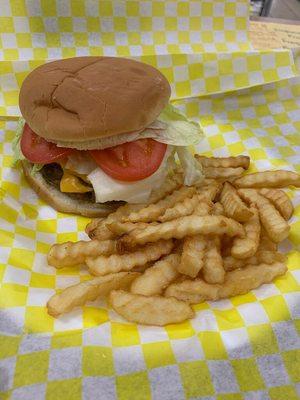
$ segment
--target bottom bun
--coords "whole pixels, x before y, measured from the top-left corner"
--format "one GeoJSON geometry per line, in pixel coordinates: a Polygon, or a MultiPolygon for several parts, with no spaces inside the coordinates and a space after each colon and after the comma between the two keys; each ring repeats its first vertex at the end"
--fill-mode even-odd
{"type": "Polygon", "coordinates": [[[67,194],[60,191],[55,187],[46,181],[40,172],[37,172],[33,175],[31,174],[32,164],[24,159],[22,163],[23,172],[28,182],[39,196],[46,202],[59,212],[76,214],[88,217],[104,217],[115,210],[120,205],[116,203],[104,204],[91,202],[79,199],[74,199],[67,194]]]}

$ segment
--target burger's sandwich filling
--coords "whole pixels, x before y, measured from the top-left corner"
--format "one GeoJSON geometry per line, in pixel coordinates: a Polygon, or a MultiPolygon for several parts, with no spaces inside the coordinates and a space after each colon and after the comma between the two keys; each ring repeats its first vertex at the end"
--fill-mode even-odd
{"type": "Polygon", "coordinates": [[[82,198],[91,202],[104,203],[112,201],[125,201],[131,203],[142,203],[147,201],[152,191],[162,186],[168,174],[172,173],[178,157],[184,173],[184,183],[189,186],[200,182],[203,178],[200,164],[195,161],[187,146],[196,145],[201,140],[202,132],[199,125],[187,120],[185,116],[169,104],[154,122],[141,131],[121,134],[83,142],[72,142],[58,141],[54,143],[48,141],[34,133],[25,121],[21,118],[14,143],[15,161],[27,159],[32,165],[31,174],[40,173],[47,182],[69,196],[82,198]]]}

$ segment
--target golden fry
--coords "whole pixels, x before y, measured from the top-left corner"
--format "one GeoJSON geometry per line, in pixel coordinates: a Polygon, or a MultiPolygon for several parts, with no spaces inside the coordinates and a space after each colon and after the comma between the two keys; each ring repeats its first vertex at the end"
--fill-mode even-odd
{"type": "Polygon", "coordinates": [[[108,296],[109,292],[115,289],[125,289],[129,287],[133,280],[137,278],[139,274],[135,272],[119,272],[119,273],[107,275],[102,277],[97,277],[92,279],[69,287],[65,289],[60,293],[53,296],[48,300],[47,306],[48,314],[54,317],[57,317],[62,314],[69,312],[75,307],[82,306],[89,301],[95,300],[99,297],[103,297],[108,296]]]}
{"type": "Polygon", "coordinates": [[[143,229],[147,227],[149,225],[146,223],[141,222],[135,223],[129,222],[113,221],[115,222],[107,223],[107,228],[112,231],[115,235],[116,236],[120,236],[126,233],[128,233],[136,229],[143,229]]]}
{"type": "Polygon", "coordinates": [[[165,293],[167,297],[171,296],[179,300],[183,300],[193,304],[208,300],[217,300],[247,293],[252,290],[266,283],[270,283],[272,281],[278,276],[285,274],[287,270],[286,265],[280,262],[276,262],[272,264],[268,264],[250,265],[242,269],[238,269],[227,273],[223,284],[208,284],[199,279],[192,281],[188,280],[180,283],[174,283],[168,287],[165,293]]]}
{"type": "Polygon", "coordinates": [[[201,189],[204,187],[210,187],[211,185],[215,185],[220,184],[220,181],[216,179],[210,178],[204,178],[202,182],[201,181],[201,186],[198,188],[201,189]]]}
{"type": "Polygon", "coordinates": [[[291,171],[281,170],[274,171],[267,171],[248,174],[242,177],[237,178],[233,182],[234,186],[241,188],[278,188],[285,187],[291,185],[291,186],[300,187],[300,174],[291,171]]]}
{"type": "Polygon", "coordinates": [[[91,238],[92,234],[92,232],[96,229],[98,225],[104,218],[95,218],[91,220],[90,223],[87,224],[85,230],[86,234],[91,238]]]}
{"type": "Polygon", "coordinates": [[[250,164],[250,159],[248,156],[242,155],[234,157],[208,157],[197,154],[195,155],[196,159],[200,161],[203,167],[213,167],[220,168],[218,167],[227,168],[234,168],[241,167],[245,169],[248,169],[250,164]]]}
{"type": "Polygon", "coordinates": [[[203,167],[203,172],[206,178],[229,179],[228,178],[238,177],[244,173],[244,169],[240,167],[234,168],[225,168],[219,167],[217,168],[213,167],[203,167]]]}
{"type": "Polygon", "coordinates": [[[241,199],[238,194],[236,190],[229,182],[225,182],[220,197],[220,201],[223,206],[225,211],[225,215],[238,221],[243,222],[247,221],[252,217],[252,213],[247,206],[241,199]]]}
{"type": "Polygon", "coordinates": [[[210,184],[207,186],[202,186],[197,189],[197,193],[199,194],[199,198],[200,200],[204,200],[206,199],[212,201],[214,201],[219,192],[221,191],[222,187],[222,183],[215,181],[213,182],[215,183],[210,184]]]}
{"type": "Polygon", "coordinates": [[[285,274],[287,270],[286,264],[280,262],[276,262],[272,264],[268,264],[250,265],[242,269],[238,269],[227,273],[225,277],[225,282],[221,286],[219,290],[219,298],[226,298],[238,295],[247,293],[251,290],[257,288],[263,284],[272,282],[276,277],[285,274]]]}
{"type": "Polygon", "coordinates": [[[269,200],[259,194],[253,189],[239,189],[238,192],[241,197],[246,201],[255,203],[257,207],[259,212],[260,220],[266,231],[271,240],[278,243],[284,240],[288,235],[290,230],[290,226],[288,224],[275,207],[271,204],[269,200]]]}
{"type": "Polygon", "coordinates": [[[158,217],[158,221],[163,222],[164,222],[178,218],[184,216],[191,215],[194,211],[195,208],[199,202],[198,194],[194,194],[191,198],[186,198],[181,202],[176,203],[173,207],[169,208],[168,207],[162,216],[158,217]]]}
{"type": "Polygon", "coordinates": [[[258,251],[266,251],[264,250],[271,251],[277,251],[277,243],[273,242],[269,237],[266,232],[264,228],[262,226],[261,230],[260,241],[258,248],[258,251]]]}
{"type": "Polygon", "coordinates": [[[294,209],[293,205],[287,194],[282,190],[278,189],[273,189],[263,188],[258,190],[258,192],[269,200],[281,214],[284,218],[285,220],[289,220],[291,217],[293,213],[294,209]]]}
{"type": "Polygon", "coordinates": [[[148,262],[150,263],[147,263],[143,265],[135,267],[133,269],[132,268],[130,272],[134,272],[143,273],[149,268],[153,265],[153,262],[148,262]]]}
{"type": "Polygon", "coordinates": [[[224,209],[223,205],[219,202],[217,202],[213,204],[212,210],[212,214],[215,215],[224,215],[224,209]]]}
{"type": "Polygon", "coordinates": [[[244,229],[241,224],[229,218],[222,216],[212,216],[212,215],[200,217],[195,215],[188,216],[156,225],[150,225],[142,230],[136,230],[132,231],[127,235],[123,237],[120,241],[125,247],[129,248],[137,244],[144,244],[150,242],[154,242],[163,238],[168,239],[172,238],[181,239],[185,237],[200,234],[208,234],[221,235],[226,234],[229,236],[242,236],[245,234],[244,229]]]}
{"type": "Polygon", "coordinates": [[[115,238],[116,236],[106,225],[117,221],[121,221],[124,217],[128,215],[132,212],[136,212],[146,206],[143,204],[130,204],[128,203],[118,208],[115,212],[110,214],[105,218],[101,219],[96,226],[92,223],[87,225],[92,227],[85,229],[91,239],[107,240],[115,238]]]}
{"type": "Polygon", "coordinates": [[[223,283],[225,275],[225,270],[224,270],[222,257],[220,251],[220,237],[213,237],[211,238],[207,238],[206,251],[205,250],[203,269],[203,274],[204,280],[208,283],[223,283]]]}
{"type": "Polygon", "coordinates": [[[164,295],[168,298],[169,297],[173,297],[191,304],[197,304],[207,300],[213,301],[218,299],[218,293],[221,285],[215,284],[209,284],[199,278],[194,280],[185,280],[181,282],[171,284],[166,290],[164,295]]]}
{"type": "Polygon", "coordinates": [[[89,256],[95,257],[101,255],[107,256],[116,253],[117,249],[117,245],[116,241],[112,240],[100,241],[95,239],[90,241],[67,242],[60,244],[55,244],[51,247],[47,257],[48,264],[57,268],[62,268],[68,266],[77,265],[85,262],[85,259],[89,256]]]}
{"type": "Polygon", "coordinates": [[[168,177],[167,178],[163,183],[161,187],[151,192],[148,204],[155,203],[156,203],[170,194],[174,191],[180,188],[183,184],[183,174],[180,172],[178,172],[173,175],[168,177]]]}
{"type": "Polygon", "coordinates": [[[259,214],[257,208],[253,205],[251,205],[250,210],[253,216],[246,222],[243,225],[246,234],[244,238],[234,238],[231,253],[233,257],[241,259],[246,258],[253,256],[256,252],[259,244],[261,227],[260,223],[259,214]]]}
{"type": "Polygon", "coordinates": [[[264,251],[258,251],[254,256],[244,259],[237,259],[231,256],[228,256],[223,259],[224,263],[224,268],[227,272],[235,269],[242,268],[248,265],[255,265],[263,263],[266,264],[271,264],[275,262],[285,262],[285,255],[276,251],[262,250],[264,251]]]}
{"type": "Polygon", "coordinates": [[[222,257],[227,257],[225,256],[231,255],[231,250],[234,239],[234,237],[230,237],[226,235],[223,235],[221,238],[221,253],[222,257]]]}
{"type": "Polygon", "coordinates": [[[146,296],[130,293],[120,290],[110,292],[110,302],[114,310],[123,317],[132,322],[148,325],[163,326],[169,324],[182,322],[185,320],[193,317],[194,313],[191,307],[186,303],[173,298],[168,298],[157,296],[146,296]]]}
{"type": "Polygon", "coordinates": [[[206,245],[206,241],[202,235],[197,235],[193,236],[188,236],[184,238],[181,259],[180,263],[178,267],[178,271],[182,274],[192,277],[196,277],[203,266],[204,257],[204,253],[206,245]]]}
{"type": "MultiPolygon", "coordinates": [[[[97,238],[101,240],[110,239],[115,237],[114,233],[108,229],[106,225],[120,221],[131,213],[136,212],[146,207],[146,204],[130,204],[128,203],[122,206],[121,206],[114,212],[110,214],[105,218],[98,218],[93,220],[88,224],[86,228],[86,232],[90,238],[97,238]]],[[[148,204],[157,202],[180,187],[183,183],[183,177],[182,173],[176,173],[172,176],[167,178],[164,183],[162,187],[152,192],[149,199],[148,204]]]]}
{"type": "Polygon", "coordinates": [[[179,271],[178,273],[177,268],[180,262],[180,254],[171,254],[158,261],[151,267],[146,270],[141,276],[134,280],[131,286],[130,291],[133,293],[142,295],[147,296],[159,295],[167,286],[179,276],[179,271]]]}
{"type": "Polygon", "coordinates": [[[110,257],[100,256],[95,258],[89,257],[85,260],[89,270],[92,274],[100,276],[112,273],[123,271],[129,271],[133,268],[147,263],[151,261],[155,261],[162,256],[170,253],[173,247],[173,244],[171,240],[162,240],[147,245],[142,248],[137,249],[135,252],[127,254],[117,254],[109,256],[110,257]]]}
{"type": "Polygon", "coordinates": [[[203,201],[201,195],[198,196],[200,197],[199,201],[194,210],[193,215],[202,216],[206,216],[212,213],[213,204],[212,202],[205,199],[203,201]]]}
{"type": "Polygon", "coordinates": [[[148,206],[136,212],[131,213],[126,217],[125,217],[124,221],[137,222],[150,222],[155,221],[161,215],[169,208],[174,206],[177,202],[181,202],[186,198],[192,197],[196,190],[196,187],[191,187],[183,186],[155,204],[151,204],[148,206]]]}
{"type": "Polygon", "coordinates": [[[230,271],[236,269],[245,267],[247,264],[247,259],[237,259],[230,255],[226,255],[228,256],[223,257],[223,266],[225,270],[226,271],[230,271]]]}

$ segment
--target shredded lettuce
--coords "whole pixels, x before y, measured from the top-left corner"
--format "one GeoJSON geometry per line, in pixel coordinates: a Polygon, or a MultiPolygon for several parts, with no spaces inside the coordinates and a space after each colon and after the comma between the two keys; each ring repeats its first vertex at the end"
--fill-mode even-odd
{"type": "Polygon", "coordinates": [[[18,123],[15,136],[12,142],[12,147],[14,154],[13,162],[13,166],[15,166],[19,160],[25,160],[25,158],[21,150],[20,146],[20,142],[23,131],[24,123],[25,125],[25,120],[22,118],[20,118],[18,122],[18,123]]]}
{"type": "Polygon", "coordinates": [[[32,167],[30,172],[33,176],[43,168],[44,164],[42,164],[34,163],[32,167]]]}
{"type": "Polygon", "coordinates": [[[167,127],[158,134],[157,140],[164,143],[176,146],[186,146],[198,144],[201,140],[203,136],[203,132],[199,124],[195,122],[188,120],[186,116],[183,114],[171,104],[168,104],[159,116],[158,120],[166,123],[167,127]]]}
{"type": "Polygon", "coordinates": [[[195,185],[199,185],[203,181],[204,177],[201,164],[197,161],[187,147],[177,147],[176,149],[184,174],[184,184],[188,186],[195,185]]]}
{"type": "Polygon", "coordinates": [[[56,144],[60,147],[66,147],[77,148],[82,150],[97,149],[103,149],[116,146],[127,142],[131,142],[140,139],[151,138],[162,143],[175,146],[188,146],[198,144],[203,137],[203,132],[199,124],[189,120],[176,108],[172,105],[168,104],[156,120],[142,131],[127,133],[81,142],[71,142],[57,141],[56,144]]]}

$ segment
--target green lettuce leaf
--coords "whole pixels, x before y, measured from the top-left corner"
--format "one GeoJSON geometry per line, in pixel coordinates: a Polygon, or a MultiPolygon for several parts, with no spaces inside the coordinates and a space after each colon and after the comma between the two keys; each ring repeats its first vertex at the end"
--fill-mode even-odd
{"type": "Polygon", "coordinates": [[[44,164],[42,164],[34,163],[30,172],[33,176],[43,168],[44,164]]]}
{"type": "Polygon", "coordinates": [[[199,143],[203,137],[203,132],[199,124],[195,122],[188,120],[187,117],[171,104],[168,104],[157,119],[167,124],[167,129],[159,133],[157,140],[164,143],[176,146],[184,146],[195,145],[199,143]]]}
{"type": "Polygon", "coordinates": [[[204,177],[201,164],[197,161],[187,147],[177,147],[176,149],[179,160],[183,169],[184,175],[184,184],[188,186],[199,185],[203,181],[204,177]]]}
{"type": "Polygon", "coordinates": [[[23,131],[24,123],[25,125],[25,120],[22,118],[20,118],[18,122],[18,123],[15,136],[12,142],[12,148],[14,153],[13,162],[13,166],[14,166],[21,160],[25,160],[25,158],[21,150],[20,146],[20,142],[23,131]]]}

